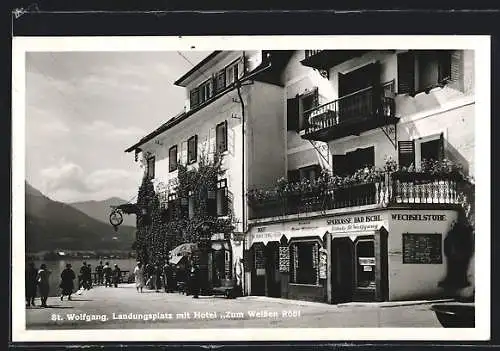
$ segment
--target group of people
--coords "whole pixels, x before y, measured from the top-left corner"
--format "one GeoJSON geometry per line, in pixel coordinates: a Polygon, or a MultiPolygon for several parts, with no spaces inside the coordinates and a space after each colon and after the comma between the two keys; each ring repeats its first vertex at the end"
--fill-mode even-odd
{"type": "Polygon", "coordinates": [[[165,292],[173,292],[180,287],[178,287],[178,283],[180,283],[187,286],[188,290],[193,293],[193,296],[197,298],[199,293],[199,267],[191,262],[188,275],[183,269],[178,269],[175,265],[168,263],[163,264],[159,263],[145,265],[139,261],[134,270],[135,283],[137,291],[142,293],[145,286],[155,290],[158,293],[163,286],[165,292]]]}
{"type": "MultiPolygon", "coordinates": [[[[37,289],[39,293],[41,301],[41,307],[47,307],[47,301],[50,290],[50,282],[49,278],[53,272],[48,270],[46,264],[41,264],[38,270],[33,262],[29,262],[26,269],[25,276],[25,285],[26,307],[35,306],[35,299],[37,296],[37,289]]],[[[104,266],[101,260],[99,264],[96,268],[96,278],[95,283],[111,287],[117,287],[121,280],[121,271],[116,263],[113,270],[107,261],[104,266]]],[[[76,275],[72,268],[72,265],[68,263],[60,275],[61,281],[59,285],[61,292],[60,299],[62,302],[65,295],[71,301],[71,296],[74,292],[75,286],[74,282],[76,275]]],[[[84,262],[79,272],[78,281],[78,290],[90,290],[92,287],[92,276],[91,265],[84,262]]]]}

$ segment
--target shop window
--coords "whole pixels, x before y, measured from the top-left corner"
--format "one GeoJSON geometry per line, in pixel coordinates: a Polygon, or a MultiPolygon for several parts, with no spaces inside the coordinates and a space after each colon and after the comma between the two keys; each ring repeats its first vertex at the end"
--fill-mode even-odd
{"type": "Polygon", "coordinates": [[[150,179],[154,179],[155,177],[155,158],[156,157],[152,156],[147,159],[147,171],[146,169],[147,177],[150,179]]]}
{"type": "Polygon", "coordinates": [[[169,150],[169,172],[173,172],[173,171],[177,170],[178,160],[177,149],[177,145],[173,145],[169,150]]]}
{"type": "Polygon", "coordinates": [[[318,243],[314,241],[315,242],[297,242],[291,244],[291,251],[293,266],[292,283],[303,284],[311,284],[316,285],[318,282],[318,268],[319,264],[318,243]]]}
{"type": "Polygon", "coordinates": [[[227,151],[227,121],[223,121],[225,122],[219,123],[216,127],[216,150],[219,154],[220,153],[227,151]]]}
{"type": "Polygon", "coordinates": [[[197,162],[197,144],[198,140],[197,135],[195,135],[188,139],[187,148],[187,163],[190,164],[197,162]]]}
{"type": "Polygon", "coordinates": [[[406,93],[411,94],[429,90],[437,86],[441,86],[452,79],[452,68],[460,66],[455,61],[451,51],[445,50],[424,50],[422,51],[409,51],[404,53],[398,54],[398,93],[402,94],[406,93]]]}
{"type": "Polygon", "coordinates": [[[356,284],[357,288],[366,288],[375,289],[375,263],[374,240],[360,240],[355,244],[356,250],[356,284]]]}

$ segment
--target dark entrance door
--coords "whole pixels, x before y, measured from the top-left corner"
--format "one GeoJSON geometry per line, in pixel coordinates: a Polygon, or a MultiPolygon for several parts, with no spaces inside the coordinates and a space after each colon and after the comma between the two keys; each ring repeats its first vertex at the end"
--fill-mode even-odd
{"type": "Polygon", "coordinates": [[[332,295],[334,303],[339,303],[352,301],[353,297],[354,275],[353,262],[354,264],[354,247],[352,241],[348,238],[336,238],[332,240],[331,254],[332,284],[332,295]]]}
{"type": "Polygon", "coordinates": [[[265,257],[264,253],[265,247],[262,243],[255,243],[251,249],[252,261],[253,265],[251,272],[251,294],[258,296],[265,296],[265,257]]]}
{"type": "Polygon", "coordinates": [[[281,284],[279,270],[279,242],[269,242],[266,247],[265,251],[266,263],[266,274],[267,292],[267,296],[274,297],[281,297],[281,284]]]}

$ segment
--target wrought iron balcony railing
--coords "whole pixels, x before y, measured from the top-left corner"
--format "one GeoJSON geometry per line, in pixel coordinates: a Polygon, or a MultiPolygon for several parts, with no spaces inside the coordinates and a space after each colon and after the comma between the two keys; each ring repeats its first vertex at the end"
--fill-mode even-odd
{"type": "Polygon", "coordinates": [[[394,123],[395,119],[395,107],[393,95],[394,87],[394,80],[379,86],[372,86],[344,96],[339,99],[326,103],[308,110],[304,111],[304,115],[305,127],[301,134],[304,139],[328,141],[350,135],[356,135],[363,131],[369,130],[385,124],[394,123]]]}
{"type": "Polygon", "coordinates": [[[250,219],[255,219],[324,211],[342,208],[369,205],[376,205],[387,206],[393,204],[459,204],[459,188],[462,181],[459,177],[453,174],[429,174],[416,172],[395,173],[385,173],[380,180],[357,184],[341,185],[327,184],[320,186],[316,189],[307,189],[291,191],[280,191],[271,189],[258,192],[248,199],[251,210],[250,219]]]}

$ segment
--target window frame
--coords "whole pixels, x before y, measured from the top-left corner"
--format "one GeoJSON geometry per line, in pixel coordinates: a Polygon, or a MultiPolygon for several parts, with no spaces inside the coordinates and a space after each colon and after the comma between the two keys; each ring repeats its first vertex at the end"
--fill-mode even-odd
{"type": "Polygon", "coordinates": [[[177,170],[179,161],[178,158],[178,148],[177,144],[172,146],[169,149],[168,156],[169,154],[169,172],[173,172],[177,170]],[[173,166],[172,156],[172,152],[175,148],[175,166],[173,166]]]}
{"type": "Polygon", "coordinates": [[[147,157],[146,168],[146,174],[149,180],[150,179],[154,179],[155,177],[155,165],[156,159],[154,155],[147,157]]]}
{"type": "Polygon", "coordinates": [[[215,135],[216,133],[215,139],[215,143],[216,153],[221,154],[228,151],[228,125],[227,120],[217,124],[215,130],[215,135]],[[224,139],[219,141],[219,135],[218,131],[220,127],[224,127],[224,135],[220,138],[224,139]],[[221,142],[222,141],[224,142],[224,146],[223,148],[219,147],[219,146],[221,142]]]}
{"type": "Polygon", "coordinates": [[[228,190],[227,179],[222,179],[217,181],[216,190],[216,211],[217,217],[223,217],[228,216],[229,212],[229,205],[228,190]],[[221,205],[222,209],[220,211],[219,208],[219,196],[221,196],[221,205]]]}
{"type": "MultiPolygon", "coordinates": [[[[443,140],[443,144],[446,137],[446,136],[445,132],[438,132],[440,133],[436,133],[415,139],[414,140],[415,163],[415,166],[416,170],[420,170],[422,165],[421,144],[441,139],[442,136],[443,140]]],[[[442,146],[443,148],[444,149],[444,143],[442,146]]],[[[442,151],[446,152],[446,150],[442,151]]],[[[444,156],[446,155],[441,155],[444,156]]]]}
{"type": "Polygon", "coordinates": [[[197,162],[198,155],[197,151],[198,147],[198,136],[196,135],[192,135],[187,141],[187,164],[189,165],[197,162]],[[194,149],[190,151],[190,146],[193,141],[194,143],[194,149]]]}

